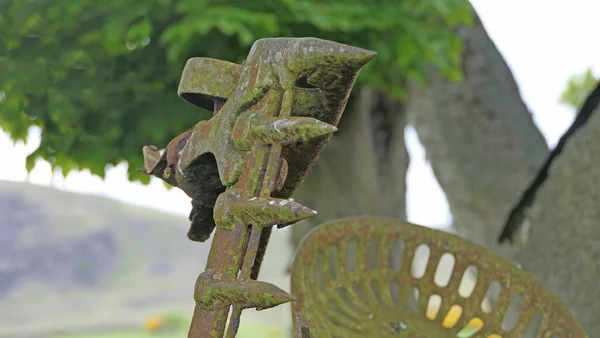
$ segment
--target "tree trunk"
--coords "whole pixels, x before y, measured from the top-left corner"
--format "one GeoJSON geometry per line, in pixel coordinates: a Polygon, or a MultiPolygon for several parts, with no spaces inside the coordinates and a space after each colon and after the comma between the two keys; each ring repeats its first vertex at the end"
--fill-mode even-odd
{"type": "Polygon", "coordinates": [[[596,302],[600,297],[600,209],[596,203],[600,198],[600,170],[596,169],[596,159],[600,157],[600,148],[596,146],[600,129],[600,113],[593,115],[585,126],[566,144],[564,153],[551,165],[547,180],[541,187],[516,237],[521,239],[519,246],[500,248],[496,242],[510,212],[532,181],[549,153],[545,140],[534,124],[508,66],[476,16],[474,26],[461,32],[465,42],[463,57],[464,80],[453,84],[432,70],[427,86],[409,84],[409,99],[405,106],[394,103],[381,94],[366,88],[356,90],[340,125],[340,130],[325,149],[318,163],[294,196],[301,202],[320,211],[318,216],[292,226],[292,241],[295,248],[310,228],[333,219],[358,215],[405,218],[405,179],[409,161],[404,144],[404,128],[407,122],[414,126],[431,162],[435,174],[450,204],[454,229],[460,235],[516,260],[528,271],[553,290],[573,311],[591,337],[600,333],[596,302]]]}
{"type": "Polygon", "coordinates": [[[437,179],[445,194],[449,203],[456,232],[462,236],[510,257],[514,255],[514,248],[500,249],[496,241],[510,210],[539,168],[549,152],[543,137],[532,121],[532,117],[522,99],[515,81],[506,63],[486,32],[480,20],[475,16],[474,26],[460,31],[465,43],[463,55],[463,81],[454,84],[432,70],[427,86],[409,85],[409,101],[407,105],[407,115],[425,149],[437,179]]]}
{"type": "Polygon", "coordinates": [[[556,293],[559,298],[569,306],[590,337],[600,336],[600,325],[598,309],[598,302],[600,298],[600,209],[598,203],[600,199],[600,172],[598,168],[600,132],[600,109],[598,105],[600,98],[600,85],[588,99],[595,107],[590,108],[591,115],[587,121],[579,123],[586,107],[582,110],[574,123],[579,128],[565,141],[563,150],[550,164],[546,180],[540,185],[530,208],[525,211],[524,220],[521,225],[521,245],[517,258],[524,268],[556,293]]]}
{"type": "Polygon", "coordinates": [[[336,219],[353,216],[375,216],[405,219],[406,174],[409,161],[404,142],[404,129],[406,122],[403,106],[391,100],[384,95],[370,88],[356,88],[351,97],[344,115],[340,121],[339,131],[334,134],[330,142],[325,148],[319,160],[306,180],[298,189],[294,196],[299,202],[318,211],[318,215],[291,226],[293,247],[295,248],[308,231],[317,225],[336,219]]]}

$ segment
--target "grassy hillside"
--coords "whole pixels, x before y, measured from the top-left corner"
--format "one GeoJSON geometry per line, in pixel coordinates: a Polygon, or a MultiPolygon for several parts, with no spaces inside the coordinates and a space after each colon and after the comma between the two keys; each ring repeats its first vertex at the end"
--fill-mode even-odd
{"type": "MultiPolygon", "coordinates": [[[[50,188],[12,182],[0,181],[0,336],[13,337],[47,336],[51,333],[75,331],[83,332],[111,328],[120,329],[141,326],[146,317],[170,312],[191,313],[193,285],[198,274],[203,271],[210,244],[190,242],[186,236],[189,223],[186,218],[128,205],[102,197],[65,192],[50,188]]],[[[277,231],[269,246],[261,278],[288,290],[288,280],[282,273],[290,255],[285,239],[286,229],[277,231]]],[[[244,317],[246,321],[289,323],[288,307],[259,312],[250,309],[244,317]]]]}

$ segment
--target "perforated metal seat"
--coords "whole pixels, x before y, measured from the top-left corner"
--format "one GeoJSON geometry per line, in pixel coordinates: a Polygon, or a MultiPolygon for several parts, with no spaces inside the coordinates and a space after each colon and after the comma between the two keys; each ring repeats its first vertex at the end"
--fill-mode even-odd
{"type": "Polygon", "coordinates": [[[336,221],[322,225],[311,232],[301,244],[293,265],[291,292],[297,299],[293,306],[295,311],[303,314],[310,326],[311,336],[321,338],[386,337],[469,337],[503,338],[514,337],[582,338],[587,337],[568,309],[546,288],[517,266],[481,247],[450,234],[408,223],[391,220],[363,218],[336,221]]]}

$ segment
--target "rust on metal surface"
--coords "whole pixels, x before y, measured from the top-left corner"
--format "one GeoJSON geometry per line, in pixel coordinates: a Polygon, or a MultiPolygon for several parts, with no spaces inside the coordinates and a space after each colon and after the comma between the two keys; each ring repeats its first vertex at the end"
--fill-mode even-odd
{"type": "Polygon", "coordinates": [[[144,162],[145,166],[144,171],[151,175],[159,177],[174,187],[178,187],[175,174],[174,175],[181,151],[187,142],[191,134],[191,131],[186,131],[175,138],[167,145],[162,155],[156,146],[143,146],[144,162]]]}
{"type": "Polygon", "coordinates": [[[296,298],[292,311],[303,313],[311,325],[311,334],[320,338],[335,337],[477,337],[497,338],[530,337],[584,338],[588,337],[568,309],[547,288],[509,261],[494,254],[490,251],[448,233],[394,220],[359,218],[336,221],[317,227],[302,242],[296,256],[292,271],[291,292],[296,298]]]}
{"type": "Polygon", "coordinates": [[[301,313],[297,312],[294,313],[295,327],[295,331],[294,333],[296,338],[310,338],[310,328],[305,318],[301,313]]]}
{"type": "MultiPolygon", "coordinates": [[[[186,64],[178,92],[183,99],[202,108],[213,110],[213,117],[207,121],[200,121],[191,131],[173,140],[161,156],[156,146],[144,147],[145,172],[158,177],[179,188],[192,198],[191,227],[187,237],[196,241],[206,241],[216,226],[205,272],[198,278],[195,295],[196,305],[188,337],[222,337],[225,332],[227,319],[231,308],[227,337],[235,337],[242,310],[251,307],[262,309],[293,300],[291,296],[273,285],[256,281],[273,225],[282,227],[317,213],[289,198],[308,173],[336,128],[357,75],[362,67],[375,56],[375,52],[315,38],[275,38],[255,41],[243,66],[207,58],[193,58],[186,64]]],[[[300,333],[308,335],[306,328],[300,333]]]]}

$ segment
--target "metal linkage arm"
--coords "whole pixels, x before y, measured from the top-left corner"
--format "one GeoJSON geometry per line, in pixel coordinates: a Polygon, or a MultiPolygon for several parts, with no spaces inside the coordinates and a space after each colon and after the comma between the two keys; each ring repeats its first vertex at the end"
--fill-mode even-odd
{"type": "MultiPolygon", "coordinates": [[[[345,107],[350,91],[361,68],[375,56],[374,52],[329,41],[312,38],[275,38],[255,41],[243,66],[212,59],[196,58],[188,60],[180,84],[179,95],[190,103],[215,112],[211,120],[199,122],[192,131],[182,134],[171,143],[162,155],[152,146],[144,148],[146,171],[184,190],[192,199],[190,239],[204,242],[216,228],[205,272],[198,279],[195,290],[196,307],[188,337],[222,337],[225,333],[227,318],[232,307],[226,337],[234,337],[237,331],[242,310],[248,308],[266,309],[293,300],[292,296],[272,284],[256,281],[273,225],[283,227],[317,213],[289,198],[311,169],[336,127],[345,107]]],[[[302,334],[307,337],[309,330],[306,326],[302,334]]]]}

